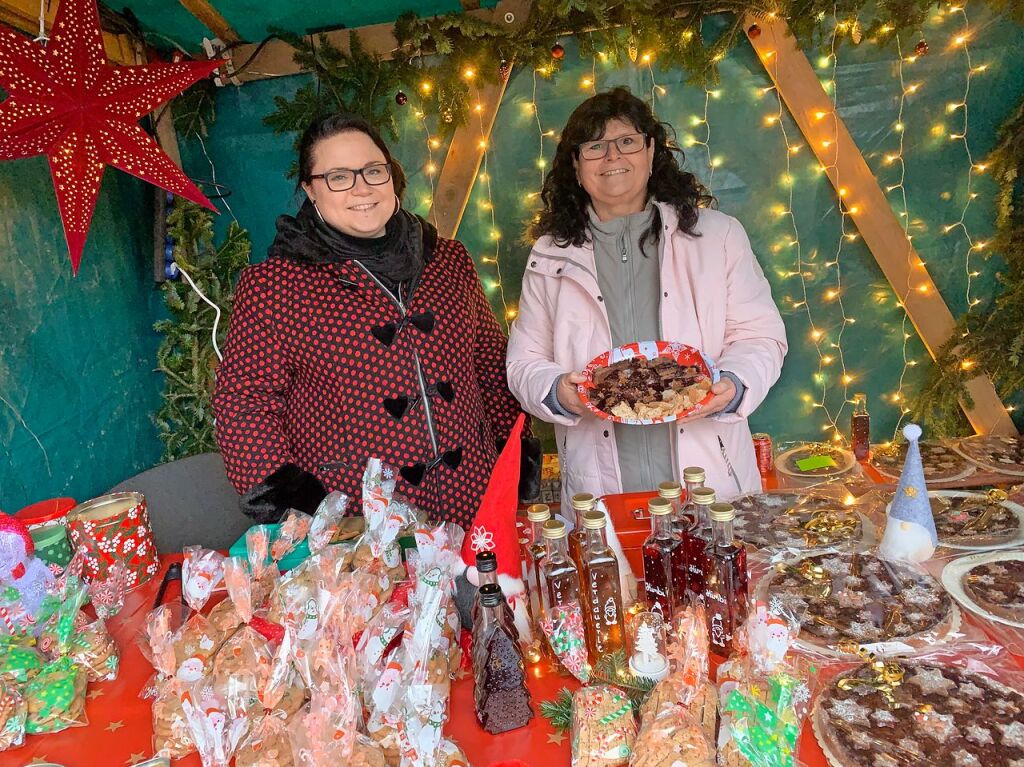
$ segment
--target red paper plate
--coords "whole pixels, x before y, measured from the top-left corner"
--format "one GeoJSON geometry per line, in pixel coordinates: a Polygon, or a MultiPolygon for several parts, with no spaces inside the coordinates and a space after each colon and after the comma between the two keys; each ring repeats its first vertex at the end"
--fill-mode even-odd
{"type": "Polygon", "coordinates": [[[597,370],[627,359],[637,358],[650,360],[659,357],[668,357],[683,366],[696,366],[714,383],[719,381],[719,374],[713,363],[698,349],[684,344],[664,341],[649,341],[627,344],[603,353],[591,361],[581,373],[588,379],[577,387],[581,400],[588,409],[600,418],[617,423],[636,425],[648,425],[671,422],[698,412],[714,397],[710,392],[698,403],[688,410],[666,416],[647,419],[631,419],[613,415],[600,410],[590,401],[589,392],[594,387],[593,376],[597,370]]]}

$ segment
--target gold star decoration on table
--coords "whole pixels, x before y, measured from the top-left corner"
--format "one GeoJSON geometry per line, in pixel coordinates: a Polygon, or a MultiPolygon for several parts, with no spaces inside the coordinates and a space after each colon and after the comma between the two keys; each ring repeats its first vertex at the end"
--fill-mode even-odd
{"type": "Polygon", "coordinates": [[[128,759],[125,762],[126,765],[134,765],[146,759],[145,753],[141,752],[136,753],[132,753],[128,759]]]}
{"type": "Polygon", "coordinates": [[[0,86],[7,95],[0,110],[0,161],[45,155],[48,160],[73,270],[76,274],[106,166],[110,165],[215,211],[214,207],[138,123],[141,118],[218,68],[219,61],[200,61],[123,66],[110,65],[106,57],[96,0],[62,0],[58,7],[48,44],[44,46],[0,23],[0,86]]]}
{"type": "Polygon", "coordinates": [[[125,726],[123,721],[111,721],[106,728],[106,731],[111,732],[115,732],[119,729],[125,726]]]}
{"type": "Polygon", "coordinates": [[[548,735],[548,743],[550,744],[561,745],[566,738],[565,734],[561,732],[556,732],[548,735]]]}
{"type": "Polygon", "coordinates": [[[41,756],[33,757],[32,761],[28,763],[29,765],[44,764],[48,763],[48,758],[45,755],[41,756]]]}
{"type": "Polygon", "coordinates": [[[460,681],[464,679],[468,676],[468,673],[464,667],[460,666],[456,672],[455,675],[456,680],[460,681]]]}
{"type": "Polygon", "coordinates": [[[100,697],[104,694],[104,690],[94,689],[87,692],[87,699],[94,700],[100,697]]]}

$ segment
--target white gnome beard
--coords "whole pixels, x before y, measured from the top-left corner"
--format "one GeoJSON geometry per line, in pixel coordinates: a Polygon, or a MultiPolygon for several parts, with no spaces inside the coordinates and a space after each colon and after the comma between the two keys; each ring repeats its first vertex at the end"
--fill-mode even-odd
{"type": "Polygon", "coordinates": [[[506,600],[511,608],[513,613],[514,624],[520,638],[521,643],[532,644],[533,636],[527,606],[527,599],[523,580],[506,575],[498,574],[498,581],[506,600]]]}
{"type": "Polygon", "coordinates": [[[880,556],[885,559],[924,562],[931,558],[934,553],[935,545],[932,541],[930,532],[917,523],[889,518],[879,549],[880,556]]]}

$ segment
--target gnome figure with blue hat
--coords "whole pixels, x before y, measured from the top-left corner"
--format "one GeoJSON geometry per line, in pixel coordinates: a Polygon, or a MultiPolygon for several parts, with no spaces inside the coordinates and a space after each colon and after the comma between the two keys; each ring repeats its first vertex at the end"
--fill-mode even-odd
{"type": "Polygon", "coordinates": [[[888,520],[879,550],[880,555],[883,559],[922,562],[931,558],[937,545],[937,534],[926,486],[918,442],[922,432],[919,425],[909,424],[902,430],[908,442],[907,453],[895,496],[888,512],[888,520]]]}

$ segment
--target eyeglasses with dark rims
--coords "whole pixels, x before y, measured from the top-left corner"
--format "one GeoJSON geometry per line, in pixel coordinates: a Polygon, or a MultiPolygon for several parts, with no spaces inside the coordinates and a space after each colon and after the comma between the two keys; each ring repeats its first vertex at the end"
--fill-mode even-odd
{"type": "Polygon", "coordinates": [[[336,192],[346,191],[354,187],[357,177],[361,176],[368,185],[377,186],[385,184],[391,179],[392,172],[391,163],[374,163],[359,169],[336,168],[328,170],[323,173],[310,175],[310,179],[322,178],[330,190],[336,192]]]}
{"type": "Polygon", "coordinates": [[[620,154],[633,154],[639,152],[647,146],[649,139],[644,133],[634,133],[611,139],[599,139],[582,143],[577,146],[580,158],[587,160],[597,160],[605,158],[614,143],[620,154]]]}

